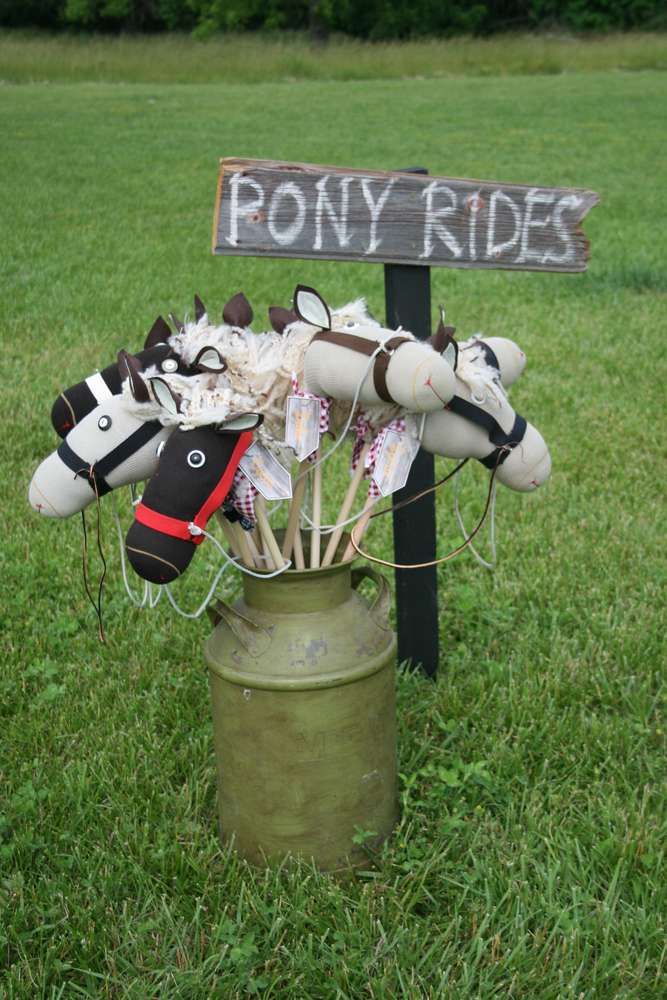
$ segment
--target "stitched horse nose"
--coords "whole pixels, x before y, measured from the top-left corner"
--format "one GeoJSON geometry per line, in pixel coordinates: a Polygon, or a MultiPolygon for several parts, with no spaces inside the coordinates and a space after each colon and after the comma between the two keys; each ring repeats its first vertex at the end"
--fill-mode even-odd
{"type": "Polygon", "coordinates": [[[161,585],[173,582],[187,569],[195,553],[196,546],[191,542],[173,538],[135,521],[127,532],[125,543],[128,558],[135,572],[141,577],[149,582],[161,585]]]}

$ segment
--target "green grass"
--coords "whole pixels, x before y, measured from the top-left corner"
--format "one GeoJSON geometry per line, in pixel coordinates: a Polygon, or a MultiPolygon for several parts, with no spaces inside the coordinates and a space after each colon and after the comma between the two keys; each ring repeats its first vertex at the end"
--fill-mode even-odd
{"type": "Polygon", "coordinates": [[[419,78],[543,74],[613,70],[667,69],[667,34],[645,33],[575,36],[564,34],[508,34],[481,40],[468,37],[396,43],[368,43],[346,38],[335,38],[325,47],[312,46],[304,35],[286,33],[274,36],[240,35],[218,35],[202,41],[186,35],[104,37],[100,36],[57,35],[8,31],[0,32],[0,79],[9,82],[52,82],[251,83],[300,80],[352,80],[414,77],[419,78]]]}
{"type": "MultiPolygon", "coordinates": [[[[0,710],[0,997],[57,998],[314,998],[657,998],[665,995],[664,602],[664,455],[660,442],[665,386],[665,76],[651,71],[549,77],[205,86],[30,85],[0,90],[3,177],[1,219],[3,506],[0,710]],[[47,415],[56,392],[140,341],[158,312],[183,311],[196,290],[214,310],[241,287],[252,301],[261,326],[267,305],[287,302],[297,280],[318,287],[334,304],[361,293],[382,314],[382,271],[378,266],[213,258],[208,255],[218,156],[242,155],[381,168],[422,162],[435,173],[594,188],[603,198],[585,225],[592,247],[590,271],[578,276],[434,270],[433,295],[464,336],[477,330],[514,337],[528,353],[528,369],[512,394],[517,408],[540,427],[553,451],[553,480],[533,496],[499,495],[499,567],[490,575],[466,556],[440,569],[442,663],[437,685],[403,674],[398,681],[402,820],[374,868],[341,882],[302,866],[253,871],[217,844],[211,731],[202,646],[209,624],[132,610],[124,600],[106,502],[103,528],[111,566],[105,606],[109,643],[101,647],[80,581],[80,524],[41,521],[26,505],[26,489],[34,467],[55,446],[47,415]]],[[[205,591],[214,559],[204,547],[181,591],[192,606],[205,591]]],[[[486,473],[476,466],[464,491],[467,519],[480,509],[486,473]]],[[[438,499],[441,552],[456,541],[448,492],[438,499]]],[[[379,554],[390,548],[379,525],[368,538],[379,554]]]]}

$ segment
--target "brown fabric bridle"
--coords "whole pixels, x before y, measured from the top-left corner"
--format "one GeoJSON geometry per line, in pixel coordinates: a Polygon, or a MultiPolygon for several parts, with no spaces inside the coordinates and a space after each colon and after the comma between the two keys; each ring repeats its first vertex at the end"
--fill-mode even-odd
{"type": "Polygon", "coordinates": [[[404,343],[411,342],[411,337],[395,336],[385,341],[372,340],[339,331],[323,330],[313,336],[311,342],[320,341],[330,343],[356,351],[370,357],[381,347],[380,351],[376,356],[373,368],[373,375],[374,387],[377,394],[384,402],[395,404],[388,390],[386,378],[390,359],[394,352],[404,343]]]}

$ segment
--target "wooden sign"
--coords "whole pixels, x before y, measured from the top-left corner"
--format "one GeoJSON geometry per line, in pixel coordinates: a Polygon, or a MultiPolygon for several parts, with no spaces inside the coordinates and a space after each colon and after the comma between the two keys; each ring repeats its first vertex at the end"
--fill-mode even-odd
{"type": "Polygon", "coordinates": [[[577,272],[585,270],[589,245],[578,224],[599,200],[597,193],[583,189],[542,187],[400,173],[353,170],[285,162],[233,159],[221,159],[213,235],[213,253],[453,267],[577,272]]]}

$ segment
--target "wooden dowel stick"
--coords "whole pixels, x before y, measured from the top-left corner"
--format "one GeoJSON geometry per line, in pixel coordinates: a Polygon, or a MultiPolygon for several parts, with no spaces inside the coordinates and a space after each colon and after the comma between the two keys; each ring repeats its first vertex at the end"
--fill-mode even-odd
{"type": "Polygon", "coordinates": [[[260,495],[255,498],[255,511],[263,540],[266,552],[269,556],[274,569],[278,569],[283,566],[285,561],[276,540],[268,519],[264,498],[260,495]]]}
{"type": "Polygon", "coordinates": [[[320,565],[320,547],[321,537],[320,533],[321,517],[322,485],[322,465],[316,465],[313,471],[312,504],[312,528],[310,542],[310,568],[318,568],[320,565]]]}
{"type": "Polygon", "coordinates": [[[293,497],[290,504],[287,526],[283,543],[282,554],[286,559],[290,559],[297,534],[300,535],[299,528],[299,517],[307,482],[307,471],[310,464],[306,460],[298,465],[295,484],[293,488],[293,497]]]}
{"type": "Polygon", "coordinates": [[[238,557],[241,555],[234,532],[232,523],[227,519],[221,511],[218,511],[218,518],[228,543],[231,551],[234,556],[238,557]]]}
{"type": "Polygon", "coordinates": [[[348,517],[363,477],[365,460],[370,448],[370,443],[366,443],[363,447],[337,517],[335,522],[339,525],[331,535],[321,564],[324,568],[333,562],[339,542],[345,527],[341,522],[345,521],[348,517]]]}
{"type": "Polygon", "coordinates": [[[255,534],[254,529],[248,532],[244,532],[249,549],[254,563],[256,567],[263,568],[263,563],[260,557],[259,551],[255,539],[255,534]]]}
{"type": "Polygon", "coordinates": [[[295,568],[298,570],[306,569],[305,564],[301,534],[297,529],[294,539],[293,551],[295,568]]]}
{"type": "Polygon", "coordinates": [[[245,565],[251,568],[255,565],[253,556],[246,536],[247,534],[237,521],[233,526],[237,545],[241,558],[245,565]]]}
{"type": "MultiPolygon", "coordinates": [[[[373,507],[378,499],[369,495],[365,502],[362,514],[358,521],[350,527],[353,532],[358,545],[359,544],[370,519],[373,507]]],[[[342,560],[344,562],[355,557],[357,553],[351,541],[349,541],[342,560]]]]}

